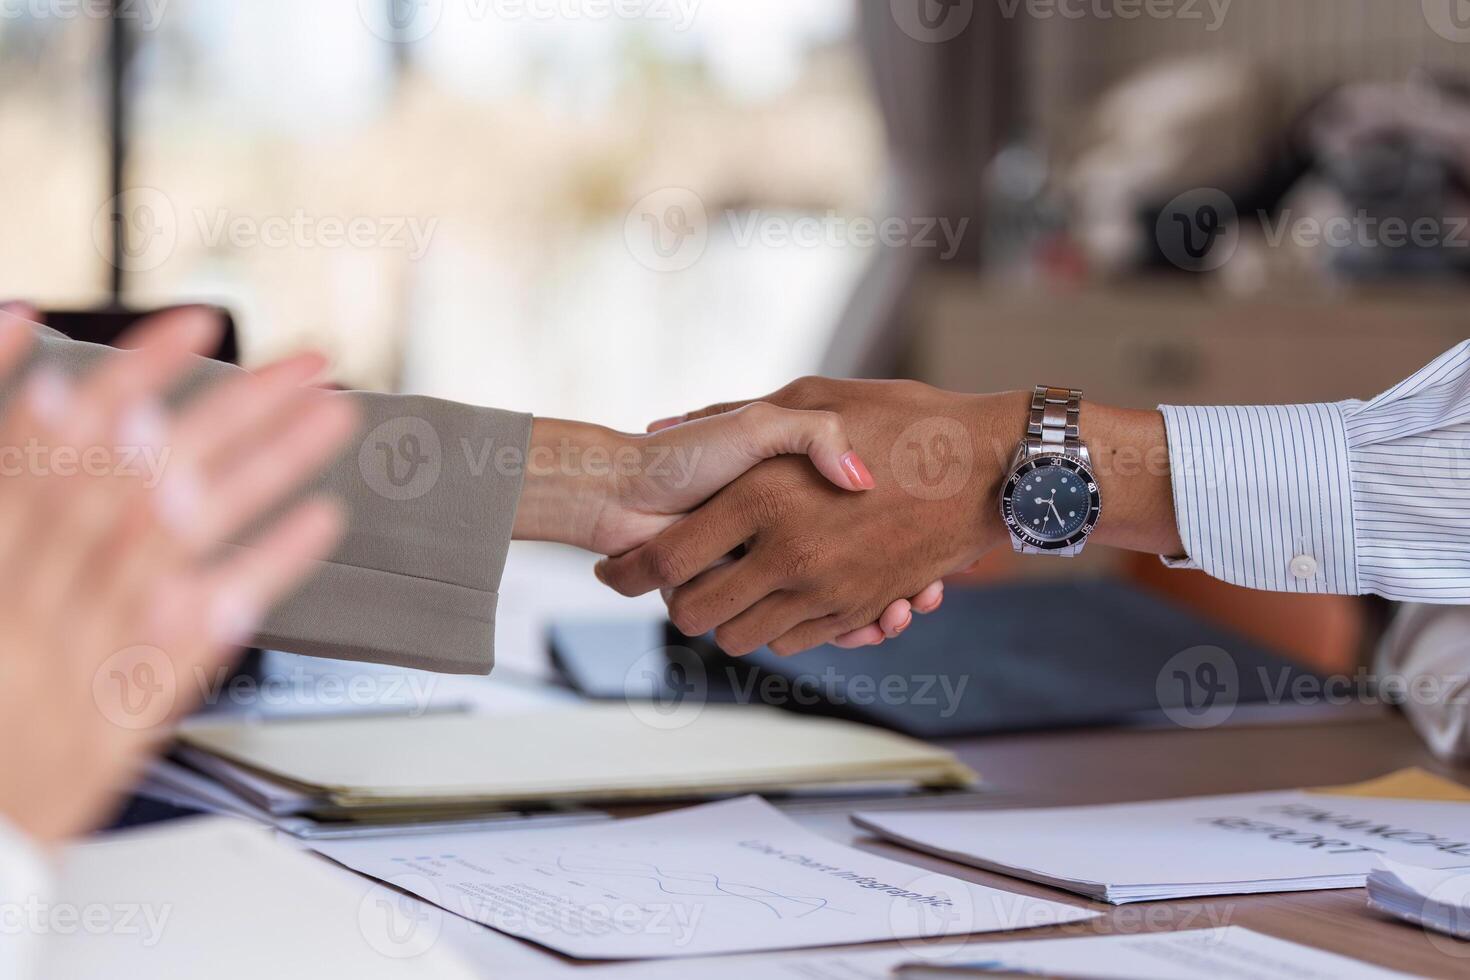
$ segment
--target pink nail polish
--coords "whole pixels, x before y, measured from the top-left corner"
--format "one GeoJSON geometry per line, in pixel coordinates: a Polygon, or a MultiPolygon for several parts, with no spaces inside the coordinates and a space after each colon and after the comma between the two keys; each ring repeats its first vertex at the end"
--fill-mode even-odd
{"type": "Polygon", "coordinates": [[[681,424],[686,420],[686,416],[676,416],[658,420],[651,423],[648,427],[647,431],[651,433],[655,432],[681,424]]]}
{"type": "Polygon", "coordinates": [[[843,469],[857,488],[866,490],[874,488],[876,484],[869,470],[855,452],[849,452],[842,457],[840,462],[843,469]]]}

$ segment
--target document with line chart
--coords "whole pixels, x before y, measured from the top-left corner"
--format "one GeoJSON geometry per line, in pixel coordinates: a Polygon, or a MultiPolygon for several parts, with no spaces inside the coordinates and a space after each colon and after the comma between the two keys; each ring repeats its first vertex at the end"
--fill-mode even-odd
{"type": "Polygon", "coordinates": [[[632,959],[695,956],[967,934],[1046,926],[1092,918],[1099,913],[969,883],[859,851],[805,830],[756,796],[591,826],[313,843],[321,854],[453,913],[579,959],[632,959]]]}

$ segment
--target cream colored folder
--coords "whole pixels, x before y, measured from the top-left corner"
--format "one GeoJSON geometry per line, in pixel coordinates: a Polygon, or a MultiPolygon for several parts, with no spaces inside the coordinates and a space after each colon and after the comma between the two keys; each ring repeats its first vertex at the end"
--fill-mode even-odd
{"type": "Polygon", "coordinates": [[[706,706],[692,719],[667,720],[615,703],[500,716],[478,714],[351,718],[244,724],[194,729],[180,736],[188,743],[322,797],[331,807],[357,807],[474,804],[504,806],[535,802],[660,798],[785,790],[837,784],[904,784],[936,787],[969,785],[978,777],[949,752],[897,734],[848,722],[801,716],[762,706],[706,706]]]}

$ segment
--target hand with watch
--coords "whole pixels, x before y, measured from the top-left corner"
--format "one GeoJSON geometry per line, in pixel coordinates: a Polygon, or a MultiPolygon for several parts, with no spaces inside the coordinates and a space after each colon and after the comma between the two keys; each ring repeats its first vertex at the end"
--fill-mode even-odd
{"type": "Polygon", "coordinates": [[[1101,518],[1101,492],[1092,468],[1090,451],[1081,437],[1081,391],[1037,386],[1033,393],[1026,433],[1015,453],[1000,499],[1001,513],[1016,552],[1072,558],[1080,555],[1101,518]]]}
{"type": "MultiPolygon", "coordinates": [[[[875,621],[891,600],[923,593],[937,581],[973,564],[1010,538],[1018,551],[1037,554],[1077,554],[1089,540],[1169,556],[1182,553],[1175,521],[1162,414],[1089,404],[1082,413],[1080,393],[1050,389],[982,395],[949,392],[911,381],[839,381],[807,377],[761,400],[785,408],[832,411],[842,415],[850,441],[870,467],[876,486],[864,494],[843,493],[822,478],[804,458],[782,457],[756,467],[651,542],[599,564],[599,578],[627,596],[662,590],[675,625],[689,636],[712,631],[722,649],[739,656],[767,645],[780,655],[799,653],[875,621]]],[[[664,428],[738,409],[749,401],[714,406],[660,424],[664,428]]]]}

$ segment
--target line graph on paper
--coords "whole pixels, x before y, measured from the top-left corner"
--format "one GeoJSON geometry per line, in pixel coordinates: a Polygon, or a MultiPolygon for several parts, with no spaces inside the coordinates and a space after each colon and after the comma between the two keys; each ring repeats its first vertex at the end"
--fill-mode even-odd
{"type": "MultiPolygon", "coordinates": [[[[534,867],[543,874],[578,886],[611,888],[642,883],[652,886],[659,894],[677,898],[726,899],[762,907],[778,920],[799,919],[819,913],[854,915],[855,911],[836,907],[824,896],[789,894],[759,885],[730,879],[716,872],[686,869],[634,859],[620,858],[600,850],[546,849],[529,849],[514,857],[501,855],[509,863],[534,867]]],[[[608,893],[610,897],[626,899],[630,896],[608,893]]]]}

